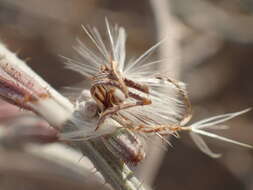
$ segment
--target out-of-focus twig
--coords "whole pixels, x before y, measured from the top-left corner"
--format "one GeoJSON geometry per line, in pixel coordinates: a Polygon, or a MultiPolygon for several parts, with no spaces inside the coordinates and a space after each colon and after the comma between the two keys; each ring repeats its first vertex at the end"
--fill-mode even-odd
{"type": "MultiPolygon", "coordinates": [[[[171,6],[170,8],[171,1],[165,0],[150,0],[151,5],[155,18],[158,35],[159,40],[166,38],[165,42],[161,45],[160,49],[160,55],[159,53],[161,59],[166,59],[169,61],[165,61],[159,65],[159,70],[162,71],[167,70],[166,75],[167,74],[171,77],[175,78],[179,78],[180,74],[181,64],[181,51],[179,45],[180,40],[182,39],[183,31],[183,27],[176,19],[171,12],[171,6]]],[[[147,185],[152,186],[155,177],[157,173],[163,157],[165,152],[159,145],[161,143],[161,139],[157,138],[158,139],[153,139],[157,142],[152,141],[152,144],[156,144],[156,146],[151,145],[148,151],[147,159],[140,168],[140,175],[147,185]]]]}
{"type": "Polygon", "coordinates": [[[199,34],[189,42],[183,46],[182,47],[182,63],[183,65],[182,72],[186,71],[198,65],[203,63],[207,58],[211,57],[217,53],[221,48],[223,44],[223,40],[221,39],[216,35],[211,32],[203,32],[203,34],[199,34]]]}
{"type": "Polygon", "coordinates": [[[159,67],[160,72],[165,70],[168,71],[169,76],[175,78],[179,78],[180,76],[181,64],[181,55],[180,42],[182,39],[184,35],[184,27],[177,19],[173,14],[172,12],[171,1],[161,0],[156,1],[152,0],[151,1],[151,5],[154,13],[156,24],[158,40],[166,39],[164,43],[161,45],[160,50],[160,57],[163,59],[169,59],[166,61],[162,62],[159,67]]]}
{"type": "Polygon", "coordinates": [[[248,42],[252,42],[253,38],[252,36],[253,30],[253,15],[243,15],[239,14],[229,13],[224,10],[205,0],[187,0],[189,1],[181,0],[173,0],[174,12],[179,16],[187,23],[192,26],[196,29],[209,32],[210,31],[217,34],[222,38],[233,41],[248,43],[248,42]]]}

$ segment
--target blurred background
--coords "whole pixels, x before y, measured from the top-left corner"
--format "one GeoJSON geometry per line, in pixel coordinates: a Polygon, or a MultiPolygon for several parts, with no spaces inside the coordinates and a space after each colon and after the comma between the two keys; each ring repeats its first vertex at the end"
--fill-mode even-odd
{"type": "MultiPolygon", "coordinates": [[[[253,66],[252,62],[253,56],[253,0],[152,0],[148,1],[122,0],[67,0],[0,0],[0,39],[4,43],[22,59],[55,88],[59,89],[65,86],[71,86],[84,80],[82,76],[72,71],[64,69],[60,55],[75,58],[76,54],[73,49],[77,36],[87,42],[86,37],[81,29],[81,25],[87,25],[96,26],[105,36],[105,16],[109,19],[111,23],[116,23],[126,28],[128,36],[127,45],[127,52],[128,58],[136,57],[161,39],[168,38],[165,43],[154,56],[153,59],[166,58],[165,62],[157,67],[157,71],[168,70],[168,74],[185,82],[188,88],[194,111],[193,121],[224,113],[237,111],[253,106],[253,90],[252,86],[253,78],[253,66]]],[[[141,181],[146,182],[155,189],[194,190],[220,190],[224,189],[237,190],[253,190],[253,152],[249,150],[216,140],[206,139],[212,150],[224,154],[220,159],[211,159],[198,150],[186,134],[179,139],[171,139],[174,147],[169,147],[165,154],[160,146],[149,150],[148,160],[136,169],[141,181]]],[[[232,129],[218,132],[220,134],[253,145],[253,129],[252,122],[253,111],[227,122],[232,129]]],[[[9,179],[0,179],[0,184],[6,184],[9,179]]],[[[14,182],[19,178],[11,178],[14,182]]]]}

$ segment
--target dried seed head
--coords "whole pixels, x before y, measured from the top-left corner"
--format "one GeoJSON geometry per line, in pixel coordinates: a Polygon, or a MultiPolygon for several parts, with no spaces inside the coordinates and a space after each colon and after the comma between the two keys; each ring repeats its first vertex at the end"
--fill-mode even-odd
{"type": "MultiPolygon", "coordinates": [[[[127,62],[125,50],[126,34],[124,28],[116,26],[112,28],[106,19],[106,25],[110,47],[106,46],[96,28],[84,27],[83,28],[94,44],[97,49],[97,52],[91,50],[79,41],[79,46],[76,48],[78,52],[86,61],[85,63],[67,59],[66,67],[76,71],[91,79],[96,79],[96,85],[100,85],[105,91],[98,93],[94,91],[93,97],[99,106],[101,113],[100,117],[104,121],[106,117],[114,119],[122,126],[136,132],[157,135],[163,139],[163,136],[168,135],[178,136],[178,132],[183,131],[188,131],[196,144],[203,152],[211,156],[216,157],[208,148],[202,139],[198,134],[204,135],[248,147],[252,147],[251,146],[226,139],[202,130],[202,129],[195,126],[212,126],[222,122],[246,111],[224,115],[224,118],[213,122],[212,118],[198,122],[192,125],[186,126],[191,118],[191,106],[184,83],[154,73],[154,66],[163,60],[147,62],[147,59],[150,55],[162,42],[160,42],[149,49],[142,55],[134,61],[127,62]],[[123,79],[125,87],[129,89],[123,91],[121,86],[117,85],[108,74],[101,72],[101,68],[107,69],[111,69],[106,65],[110,63],[115,63],[117,69],[110,68],[117,72],[116,82],[123,84],[119,79],[123,79]],[[108,95],[121,101],[112,100],[109,106],[106,98],[108,95]],[[123,97],[122,95],[127,93],[128,96],[123,97]],[[144,97],[148,94],[148,98],[144,97]]],[[[128,150],[129,156],[131,153],[130,148],[117,147],[111,143],[117,152],[127,157],[124,150],[128,150]]]]}
{"type": "MultiPolygon", "coordinates": [[[[124,101],[125,106],[118,105],[120,107],[110,111],[110,114],[100,114],[104,117],[109,117],[116,112],[124,118],[129,119],[135,126],[144,125],[150,127],[164,123],[169,124],[173,124],[178,122],[185,117],[185,111],[187,105],[181,100],[173,95],[180,96],[180,93],[173,83],[156,77],[153,69],[156,64],[162,61],[145,62],[150,55],[162,42],[155,45],[134,61],[130,62],[126,61],[125,45],[126,39],[126,33],[124,28],[116,26],[112,28],[106,20],[106,26],[108,35],[109,47],[104,43],[101,36],[96,28],[84,27],[83,28],[94,44],[98,51],[93,51],[80,41],[78,41],[79,45],[76,49],[81,56],[85,61],[78,61],[67,59],[66,67],[76,71],[82,74],[92,80],[96,78],[96,83],[107,89],[106,94],[112,85],[114,90],[112,94],[113,98],[117,98],[120,102],[124,101]],[[116,85],[108,76],[102,73],[100,74],[102,66],[106,65],[112,63],[116,63],[118,73],[124,81],[124,84],[128,86],[129,94],[130,98],[123,98],[122,94],[121,87],[116,85]],[[134,81],[133,85],[128,81],[134,81]],[[134,95],[130,96],[130,92],[134,95]],[[162,91],[158,89],[163,89],[162,91]],[[134,106],[135,104],[139,106],[134,106]]],[[[104,111],[105,103],[105,93],[100,93],[96,92],[94,98],[102,111],[104,111]]],[[[181,89],[184,89],[184,83],[178,83],[181,89]]],[[[111,101],[117,105],[117,101],[111,101]]],[[[100,89],[101,92],[104,89],[100,89]]]]}

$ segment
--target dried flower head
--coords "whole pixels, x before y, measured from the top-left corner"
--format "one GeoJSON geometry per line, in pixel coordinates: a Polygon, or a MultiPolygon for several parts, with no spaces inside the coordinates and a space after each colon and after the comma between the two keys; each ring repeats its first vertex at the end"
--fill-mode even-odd
{"type": "Polygon", "coordinates": [[[111,128],[108,128],[109,132],[106,129],[100,130],[102,124],[110,120],[118,123],[119,128],[123,127],[142,135],[157,135],[167,142],[164,136],[171,135],[177,136],[180,131],[188,131],[196,144],[203,152],[213,157],[218,157],[219,155],[212,152],[199,135],[207,136],[246,147],[252,148],[252,146],[222,137],[206,131],[206,129],[221,129],[220,123],[233,118],[250,110],[248,109],[234,113],[226,114],[202,120],[191,125],[187,125],[191,117],[191,105],[184,84],[181,82],[163,75],[154,72],[154,66],[164,60],[148,62],[147,59],[162,42],[160,42],[149,49],[139,57],[133,61],[126,60],[126,52],[125,48],[126,38],[126,33],[124,28],[118,26],[112,27],[106,19],[106,26],[109,45],[103,41],[101,36],[96,28],[87,27],[83,27],[85,32],[94,44],[96,50],[94,51],[89,48],[79,40],[76,50],[85,61],[76,61],[71,59],[67,59],[66,67],[71,69],[80,73],[89,79],[91,83],[90,92],[98,107],[99,118],[95,130],[87,135],[81,132],[79,135],[75,132],[64,136],[66,138],[72,138],[78,136],[79,140],[93,138],[105,134],[112,133],[111,128]]]}

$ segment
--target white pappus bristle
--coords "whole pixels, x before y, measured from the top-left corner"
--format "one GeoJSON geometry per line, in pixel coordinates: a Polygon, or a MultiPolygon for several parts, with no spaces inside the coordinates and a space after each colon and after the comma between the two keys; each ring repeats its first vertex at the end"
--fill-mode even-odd
{"type": "Polygon", "coordinates": [[[205,136],[216,139],[226,142],[234,144],[247,148],[253,149],[253,146],[234,140],[206,131],[206,130],[211,129],[225,129],[224,125],[219,125],[222,123],[233,118],[248,112],[252,109],[250,108],[237,112],[231,113],[216,116],[199,121],[189,126],[190,131],[190,135],[195,143],[200,149],[202,151],[208,155],[215,158],[221,156],[221,154],[217,154],[212,152],[208,147],[200,135],[205,136]]]}

